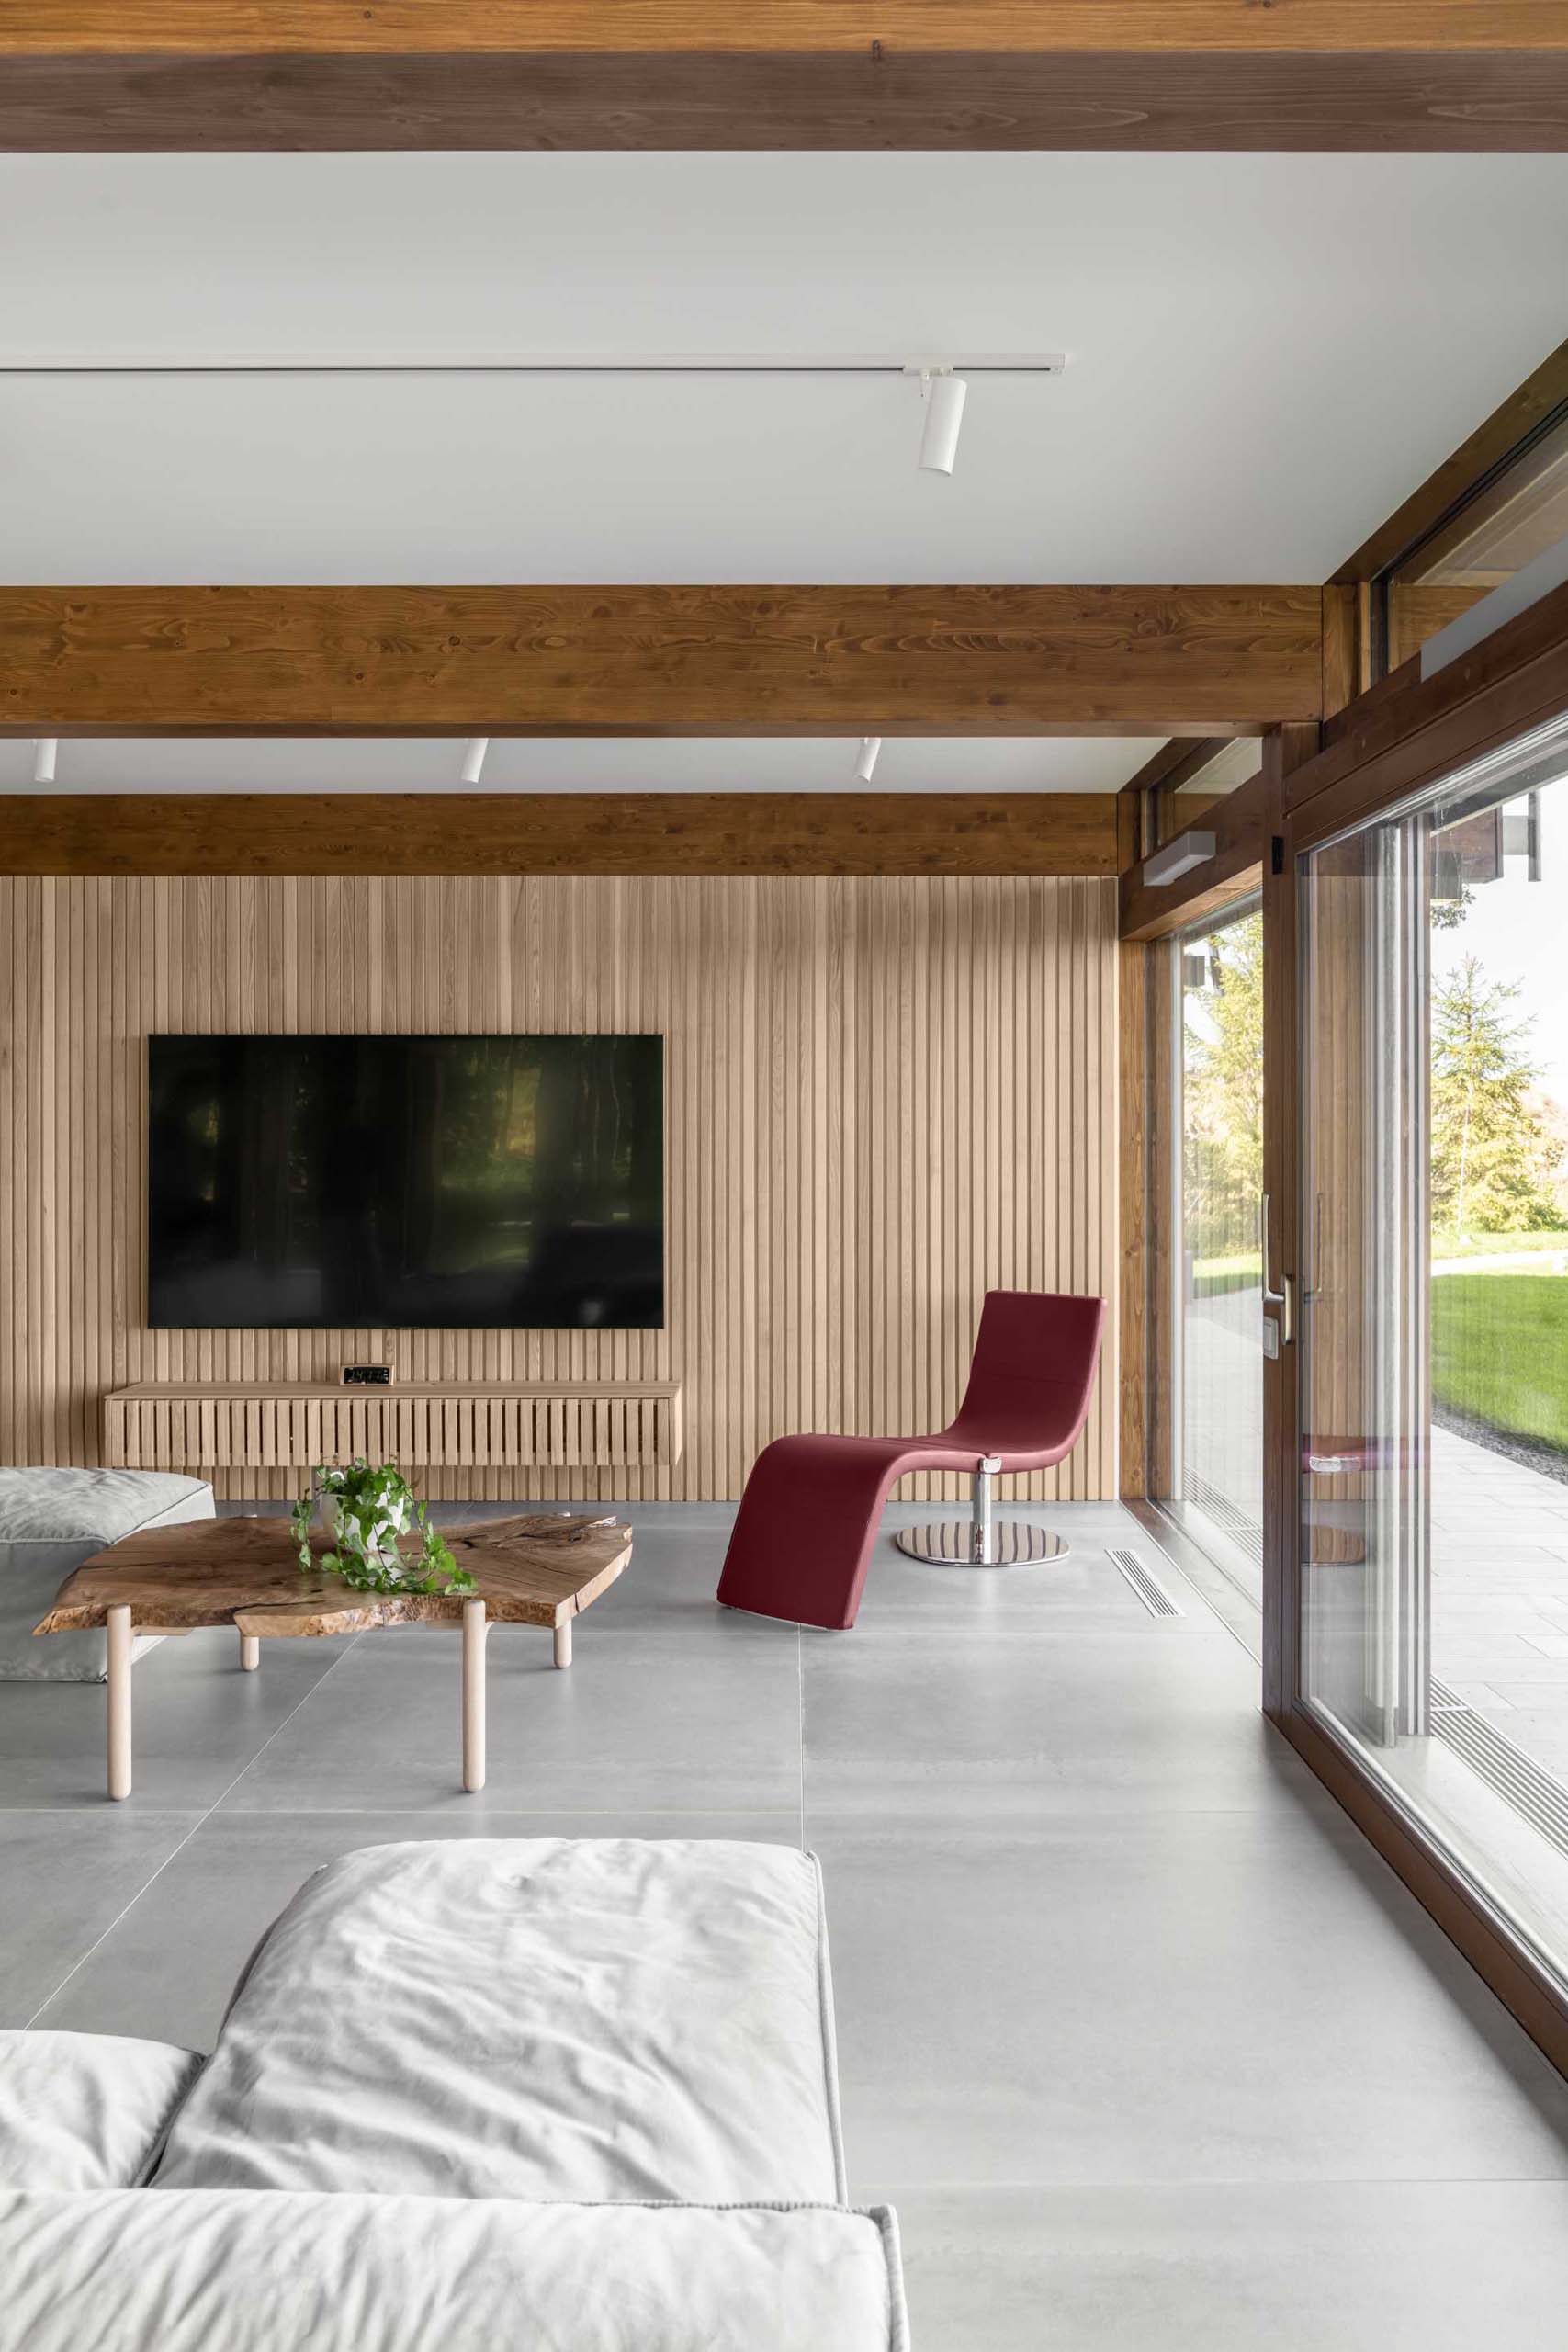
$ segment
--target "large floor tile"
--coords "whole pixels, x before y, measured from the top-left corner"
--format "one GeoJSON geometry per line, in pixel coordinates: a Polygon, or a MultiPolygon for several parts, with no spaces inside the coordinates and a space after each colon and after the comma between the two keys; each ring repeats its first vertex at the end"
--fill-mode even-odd
{"type": "Polygon", "coordinates": [[[734,1514],[733,1504],[625,1507],[618,1515],[629,1519],[635,1529],[632,1556],[627,1568],[584,1618],[581,1630],[585,1644],[598,1628],[655,1630],[697,1638],[787,1640],[794,1628],[779,1621],[756,1617],[720,1607],[716,1597],[734,1514]]]}
{"type": "Polygon", "coordinates": [[[917,2191],[897,2199],[914,2339],[920,2352],[1474,2352],[1483,2345],[1518,2352],[1558,2352],[1568,2301],[1568,2188],[1556,2183],[1350,2183],[1038,2190],[917,2191]]]}
{"type": "Polygon", "coordinates": [[[589,1826],[577,1815],[469,1813],[456,1818],[416,1812],[247,1815],[213,1814],[38,2019],[40,2026],[152,2036],[203,2049],[210,2048],[238,1974],[261,1935],[305,1879],[322,1864],[364,1846],[413,1839],[569,1836],[729,1838],[795,1844],[798,1837],[798,1814],[663,1814],[638,1812],[599,1816],[589,1826]]]}
{"type": "Polygon", "coordinates": [[[936,1644],[921,1636],[865,1627],[847,1636],[808,1632],[802,1639],[807,1824],[852,1819],[1032,1824],[1049,1815],[1266,1808],[1333,1810],[1331,1801],[1258,1711],[1258,1667],[1213,1621],[1207,1636],[1179,1636],[1146,1618],[1138,1633],[1041,1640],[936,1644]]]}
{"type": "Polygon", "coordinates": [[[547,1639],[528,1628],[501,1628],[490,1637],[488,1667],[488,1781],[483,1792],[465,1796],[459,1782],[459,1638],[455,1629],[402,1627],[365,1635],[321,1692],[267,1747],[223,1799],[229,1810],[445,1807],[455,1811],[558,1807],[590,1813],[635,1807],[707,1810],[720,1798],[726,1810],[799,1809],[799,1647],[796,1640],[724,1642],[593,1628],[585,1619],[572,1668],[557,1671],[547,1639]]]}
{"type": "Polygon", "coordinates": [[[807,1829],[823,1861],[832,1928],[850,2166],[857,2195],[877,2182],[1063,2183],[1568,2176],[1568,2088],[1355,1831],[1279,1811],[1047,1823],[1030,1838],[970,1827],[878,1835],[807,1829]]]}
{"type": "MultiPolygon", "coordinates": [[[[133,1668],[133,1806],[200,1811],[213,1804],[350,1648],[355,1637],[266,1642],[259,1672],[242,1671],[237,1636],[226,1629],[209,1629],[162,1642],[133,1668]]],[[[102,1806],[106,1797],[106,1690],[102,1684],[16,1683],[0,1686],[0,1809],[12,1806],[102,1806]]]]}
{"type": "Polygon", "coordinates": [[[106,1805],[97,1815],[15,1811],[0,1815],[0,2026],[25,2026],[193,1830],[199,1816],[106,1805]]]}
{"type": "Polygon", "coordinates": [[[919,1563],[897,1550],[895,1530],[930,1521],[967,1522],[967,1505],[897,1503],[887,1507],[868,1569],[857,1630],[931,1634],[945,1638],[1012,1637],[1027,1634],[1147,1631],[1150,1615],[1108,1555],[1112,1544],[1135,1551],[1166,1584],[1185,1613],[1167,1629],[1213,1632],[1215,1623],[1198,1597],[1190,1591],[1177,1566],[1131,1515],[1115,1506],[1042,1503],[1005,1507],[998,1516],[1043,1525],[1069,1544],[1066,1559],[987,1570],[919,1563]]]}

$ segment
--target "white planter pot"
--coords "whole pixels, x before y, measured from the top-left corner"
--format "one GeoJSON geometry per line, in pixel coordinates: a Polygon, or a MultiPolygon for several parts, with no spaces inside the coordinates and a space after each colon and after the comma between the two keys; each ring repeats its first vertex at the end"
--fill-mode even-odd
{"type": "MultiPolygon", "coordinates": [[[[394,1505],[389,1513],[371,1523],[366,1531],[367,1551],[386,1566],[400,1566],[404,1565],[396,1539],[400,1533],[408,1532],[415,1522],[412,1504],[403,1501],[394,1505]]],[[[339,1497],[329,1492],[320,1498],[320,1513],[323,1528],[330,1542],[336,1546],[343,1520],[339,1497]]]]}

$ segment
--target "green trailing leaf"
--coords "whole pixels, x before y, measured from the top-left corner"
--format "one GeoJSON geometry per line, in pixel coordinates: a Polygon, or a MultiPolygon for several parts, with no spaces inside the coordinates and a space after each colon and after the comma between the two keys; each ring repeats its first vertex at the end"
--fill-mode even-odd
{"type": "Polygon", "coordinates": [[[312,1491],[297,1501],[289,1515],[302,1574],[334,1573],[355,1589],[380,1592],[461,1593],[475,1589],[474,1577],[460,1567],[439,1532],[428,1523],[427,1506],[416,1498],[396,1465],[356,1459],[346,1465],[317,1465],[312,1474],[312,1491]],[[318,1555],[310,1547],[310,1528],[319,1504],[330,1501],[334,1510],[333,1547],[318,1555]],[[418,1551],[411,1555],[401,1539],[417,1532],[418,1551]]]}

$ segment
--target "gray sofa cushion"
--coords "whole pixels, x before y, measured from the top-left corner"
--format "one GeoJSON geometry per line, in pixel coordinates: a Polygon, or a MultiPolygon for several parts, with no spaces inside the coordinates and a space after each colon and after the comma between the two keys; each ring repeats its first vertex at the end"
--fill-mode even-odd
{"type": "Polygon", "coordinates": [[[892,2215],[808,2207],[783,2210],[527,2204],[429,2198],[117,2191],[85,2196],[0,2196],[0,2352],[906,2352],[908,2341],[892,2215]]]}
{"type": "Polygon", "coordinates": [[[844,2190],[821,1887],[814,1858],[784,1846],[717,1841],[547,1839],[405,1844],[365,1849],[324,1868],[305,1884],[254,1953],[199,2083],[176,2119],[154,2183],[156,2189],[253,2188],[602,2200],[842,2202],[844,2190]]]}
{"type": "Polygon", "coordinates": [[[0,2189],[77,2191],[133,2187],[141,2181],[160,2146],[167,2124],[203,2063],[198,2054],[161,2042],[66,2031],[6,2030],[0,2032],[0,2189]]]}
{"type": "Polygon", "coordinates": [[[119,1469],[43,1465],[0,1469],[0,1679],[97,1681],[105,1673],[105,1636],[97,1630],[34,1638],[32,1628],[47,1612],[67,1574],[96,1553],[136,1530],[214,1516],[211,1487],[186,1475],[119,1469]]]}

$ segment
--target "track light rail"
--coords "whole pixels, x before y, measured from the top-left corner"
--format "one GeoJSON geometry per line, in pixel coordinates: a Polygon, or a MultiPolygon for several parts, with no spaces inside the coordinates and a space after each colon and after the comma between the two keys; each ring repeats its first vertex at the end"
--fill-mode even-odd
{"type": "Polygon", "coordinates": [[[440,357],[406,351],[272,354],[206,351],[177,357],[143,350],[95,354],[45,349],[0,356],[0,375],[468,374],[912,375],[947,372],[1055,376],[1064,372],[1067,356],[1060,353],[917,356],[881,353],[810,355],[692,353],[627,356],[574,353],[457,352],[440,357]]]}

